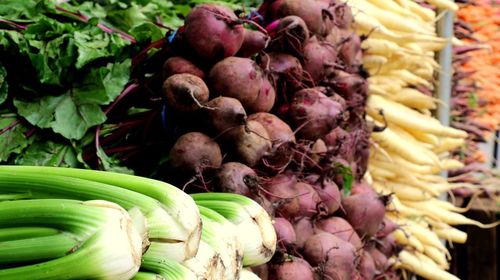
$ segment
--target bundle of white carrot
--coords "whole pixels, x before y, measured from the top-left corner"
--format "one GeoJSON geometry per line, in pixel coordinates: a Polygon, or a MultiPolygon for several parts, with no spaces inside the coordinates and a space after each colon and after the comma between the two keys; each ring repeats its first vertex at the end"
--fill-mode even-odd
{"type": "MultiPolygon", "coordinates": [[[[450,183],[440,175],[442,171],[461,167],[462,163],[450,158],[448,152],[462,145],[467,136],[466,132],[442,125],[432,114],[432,110],[441,105],[437,99],[431,96],[436,82],[433,77],[441,70],[435,59],[435,52],[440,50],[454,38],[441,38],[437,35],[435,26],[439,16],[434,10],[427,8],[412,0],[350,0],[346,3],[351,6],[354,16],[356,33],[368,37],[362,42],[364,67],[369,72],[369,97],[367,107],[367,119],[374,122],[378,126],[387,126],[380,132],[373,132],[371,154],[366,178],[380,194],[394,194],[385,218],[397,224],[397,228],[392,234],[397,244],[404,246],[393,263],[396,267],[428,279],[459,279],[448,272],[450,254],[442,241],[465,243],[468,235],[452,226],[459,225],[475,225],[481,227],[488,227],[497,225],[484,225],[461,214],[469,209],[457,207],[438,197],[461,185],[450,183]]],[[[449,0],[427,0],[428,4],[442,9],[457,10],[457,5],[449,0]]]]}

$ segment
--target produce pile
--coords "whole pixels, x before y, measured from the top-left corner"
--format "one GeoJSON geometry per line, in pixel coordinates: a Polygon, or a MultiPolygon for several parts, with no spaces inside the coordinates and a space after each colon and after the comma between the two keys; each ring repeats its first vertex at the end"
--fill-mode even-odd
{"type": "MultiPolygon", "coordinates": [[[[495,225],[483,225],[462,215],[468,208],[459,208],[450,203],[439,198],[442,194],[463,185],[449,183],[446,179],[440,176],[440,172],[463,167],[462,163],[450,157],[449,152],[463,145],[467,132],[442,125],[432,116],[432,112],[439,104],[432,96],[434,89],[434,75],[440,69],[435,59],[435,52],[441,50],[451,39],[438,38],[435,30],[436,12],[427,5],[420,5],[412,1],[380,1],[356,0],[347,2],[353,10],[356,30],[362,36],[369,36],[362,44],[364,66],[370,74],[369,80],[369,96],[367,104],[368,119],[374,120],[378,126],[385,124],[385,130],[372,133],[373,146],[370,152],[367,180],[373,184],[375,190],[383,194],[394,194],[387,208],[386,219],[397,225],[397,229],[390,236],[402,249],[395,260],[395,266],[428,279],[458,279],[453,275],[445,271],[449,268],[449,252],[439,238],[453,242],[464,243],[468,235],[452,226],[456,225],[468,224],[486,227],[495,225]]],[[[429,4],[437,5],[441,8],[456,10],[458,6],[448,1],[428,1],[429,4]]]]}
{"type": "Polygon", "coordinates": [[[249,198],[234,194],[203,193],[188,195],[172,185],[159,181],[131,175],[90,170],[54,167],[18,166],[0,166],[0,219],[2,226],[0,230],[0,279],[7,279],[170,279],[174,280],[197,279],[258,279],[257,275],[242,267],[249,264],[258,265],[267,262],[273,254],[276,247],[276,237],[270,217],[263,208],[249,198]]]}
{"type": "Polygon", "coordinates": [[[316,277],[338,279],[370,279],[392,275],[387,258],[394,254],[390,248],[384,254],[378,250],[376,241],[384,236],[375,236],[382,229],[387,196],[380,196],[361,180],[367,168],[370,129],[364,119],[367,85],[361,63],[361,39],[348,29],[352,22],[352,13],[346,4],[334,1],[278,1],[264,3],[252,19],[237,17],[234,12],[224,7],[204,4],[196,6],[187,16],[184,24],[172,37],[169,57],[163,65],[162,93],[167,105],[166,120],[175,120],[174,139],[166,166],[166,180],[189,190],[203,189],[243,194],[262,204],[274,217],[279,251],[268,264],[253,268],[262,279],[312,279],[316,277]]]}

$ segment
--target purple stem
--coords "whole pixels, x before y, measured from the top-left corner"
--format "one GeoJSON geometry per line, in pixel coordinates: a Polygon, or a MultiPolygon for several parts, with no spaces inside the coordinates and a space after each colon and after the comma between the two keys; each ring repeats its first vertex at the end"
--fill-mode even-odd
{"type": "MultiPolygon", "coordinates": [[[[117,103],[125,97],[125,96],[139,88],[140,85],[137,83],[131,83],[133,84],[129,84],[115,100],[104,112],[106,115],[115,107],[117,103]]],[[[100,147],[100,141],[99,136],[100,138],[101,125],[96,126],[95,139],[95,147],[96,151],[98,151],[100,147]]],[[[98,160],[98,164],[100,167],[100,160],[98,160]]]]}
{"type": "Polygon", "coordinates": [[[0,130],[0,135],[1,135],[11,129],[18,125],[20,122],[21,121],[17,119],[15,120],[8,126],[0,130]]]}
{"type": "Polygon", "coordinates": [[[27,26],[16,23],[8,20],[2,19],[0,19],[0,22],[5,23],[19,29],[23,30],[27,29],[27,26]]]}

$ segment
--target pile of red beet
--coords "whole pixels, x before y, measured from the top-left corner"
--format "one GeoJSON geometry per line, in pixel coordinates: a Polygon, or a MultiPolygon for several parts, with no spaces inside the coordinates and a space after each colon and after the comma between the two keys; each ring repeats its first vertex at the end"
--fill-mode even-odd
{"type": "Polygon", "coordinates": [[[349,29],[353,19],[350,8],[339,0],[268,0],[256,11],[244,16],[224,7],[208,4],[195,6],[171,42],[172,55],[164,64],[163,96],[171,116],[177,124],[178,137],[170,150],[169,167],[170,181],[188,189],[201,187],[209,191],[233,192],[249,196],[263,205],[275,218],[275,226],[279,239],[279,251],[270,263],[254,269],[264,279],[376,279],[390,276],[387,258],[395,254],[394,242],[389,235],[395,226],[384,220],[386,197],[381,197],[361,180],[367,168],[370,130],[364,119],[367,88],[366,75],[362,68],[360,38],[349,29]]]}

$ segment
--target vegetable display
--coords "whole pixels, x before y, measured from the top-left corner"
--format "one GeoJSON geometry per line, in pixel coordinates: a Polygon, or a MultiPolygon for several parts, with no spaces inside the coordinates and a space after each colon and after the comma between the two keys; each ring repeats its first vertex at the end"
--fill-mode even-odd
{"type": "Polygon", "coordinates": [[[195,200],[172,185],[143,177],[109,172],[55,167],[25,166],[5,166],[0,166],[0,218],[2,225],[0,232],[0,274],[3,279],[52,279],[56,278],[77,279],[85,278],[112,279],[238,279],[244,264],[261,265],[269,260],[276,248],[276,237],[270,217],[264,209],[251,199],[235,194],[194,194],[195,200]],[[82,269],[74,268],[83,265],[82,269]]]}
{"type": "Polygon", "coordinates": [[[415,275],[428,279],[458,279],[448,271],[450,256],[445,242],[465,243],[468,235],[454,226],[471,225],[489,229],[500,223],[482,224],[463,215],[471,206],[459,207],[441,198],[446,193],[476,194],[487,182],[467,179],[471,172],[486,171],[478,167],[477,142],[498,125],[489,120],[496,115],[493,72],[495,57],[488,57],[484,37],[493,31],[477,23],[479,15],[492,14],[480,5],[469,7],[447,0],[317,0],[207,1],[197,0],[11,1],[0,2],[0,223],[0,279],[14,279],[31,274],[33,279],[166,279],[288,279],[399,279],[415,275]],[[436,59],[438,52],[453,43],[454,49],[453,90],[450,127],[433,117],[439,106],[446,106],[433,95],[441,68],[436,59]],[[458,12],[454,38],[438,37],[435,25],[444,9],[458,12]],[[473,50],[480,53],[485,65],[469,57],[473,50]]]}

